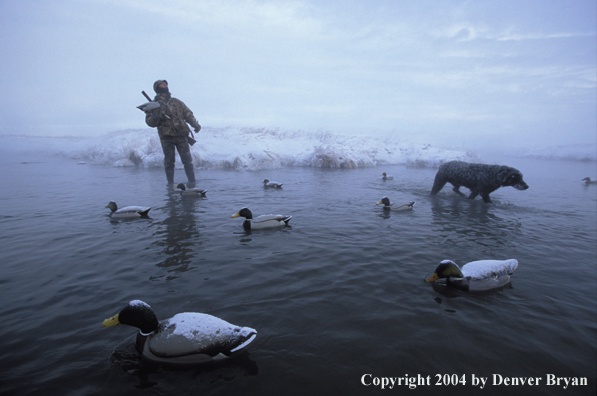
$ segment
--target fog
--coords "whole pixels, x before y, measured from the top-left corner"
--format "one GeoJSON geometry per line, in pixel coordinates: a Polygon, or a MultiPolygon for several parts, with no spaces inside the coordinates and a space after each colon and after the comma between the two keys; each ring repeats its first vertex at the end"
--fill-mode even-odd
{"type": "Polygon", "coordinates": [[[202,125],[212,128],[278,128],[283,131],[324,132],[386,136],[461,148],[595,147],[597,136],[597,5],[596,1],[390,1],[283,1],[57,0],[50,2],[26,0],[3,0],[0,4],[0,31],[2,91],[0,98],[0,135],[95,137],[116,131],[144,128],[144,116],[135,106],[145,102],[142,90],[153,96],[152,85],[156,79],[168,79],[172,95],[186,102],[202,125]]]}

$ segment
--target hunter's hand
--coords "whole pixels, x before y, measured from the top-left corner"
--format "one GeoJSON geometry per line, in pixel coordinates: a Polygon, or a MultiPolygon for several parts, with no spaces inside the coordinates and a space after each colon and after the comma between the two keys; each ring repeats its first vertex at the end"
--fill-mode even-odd
{"type": "Polygon", "coordinates": [[[153,110],[152,110],[151,114],[152,116],[155,120],[159,120],[161,116],[162,113],[161,108],[157,108],[153,110]]]}

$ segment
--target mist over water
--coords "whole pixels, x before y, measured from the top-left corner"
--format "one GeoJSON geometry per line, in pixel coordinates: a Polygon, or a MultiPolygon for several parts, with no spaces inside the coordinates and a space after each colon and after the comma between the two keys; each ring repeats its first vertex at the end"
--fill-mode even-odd
{"type": "MultiPolygon", "coordinates": [[[[490,160],[508,157],[581,161],[597,161],[597,149],[595,145],[565,145],[543,148],[539,145],[532,148],[513,147],[507,150],[498,148],[477,150],[438,145],[419,139],[412,140],[397,133],[384,136],[372,135],[345,135],[326,132],[283,131],[279,129],[227,128],[205,128],[195,135],[197,142],[191,149],[195,167],[203,169],[252,170],[277,169],[287,167],[306,167],[340,169],[351,169],[403,164],[413,167],[438,167],[441,163],[452,160],[486,163],[490,160]]],[[[118,131],[94,138],[0,136],[5,148],[14,150],[42,152],[64,156],[93,164],[126,167],[163,168],[163,156],[158,136],[154,129],[142,129],[118,131]]],[[[177,155],[177,167],[181,169],[182,165],[177,155]]]]}

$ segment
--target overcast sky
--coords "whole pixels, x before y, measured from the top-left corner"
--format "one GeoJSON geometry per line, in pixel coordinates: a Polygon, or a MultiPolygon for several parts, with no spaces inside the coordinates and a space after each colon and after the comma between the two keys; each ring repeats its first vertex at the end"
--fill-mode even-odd
{"type": "Polygon", "coordinates": [[[417,0],[289,1],[149,0],[0,0],[0,73],[2,84],[0,99],[0,134],[94,136],[123,129],[145,128],[143,113],[135,107],[143,102],[142,89],[153,97],[152,83],[158,79],[168,79],[172,94],[187,103],[203,126],[279,127],[284,130],[329,131],[336,133],[392,133],[402,136],[416,136],[468,145],[513,141],[516,145],[594,143],[597,139],[597,2],[593,0],[433,1],[417,0]]]}

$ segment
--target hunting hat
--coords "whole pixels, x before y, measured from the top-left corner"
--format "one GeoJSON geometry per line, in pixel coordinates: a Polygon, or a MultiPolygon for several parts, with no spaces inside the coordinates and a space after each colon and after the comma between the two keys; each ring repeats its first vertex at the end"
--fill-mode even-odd
{"type": "Polygon", "coordinates": [[[158,80],[154,82],[153,87],[154,90],[157,94],[157,89],[160,84],[166,82],[164,83],[168,84],[167,80],[158,80]]]}

